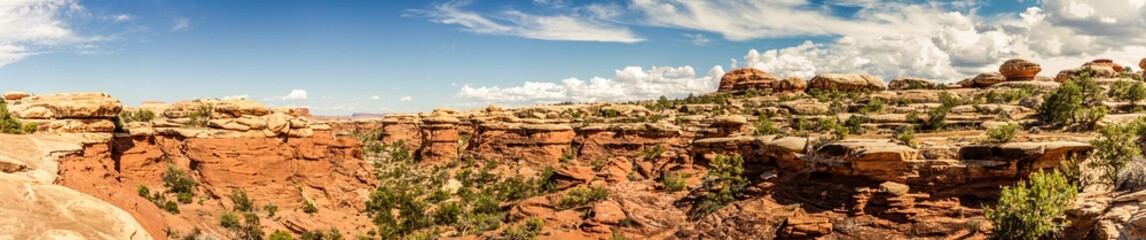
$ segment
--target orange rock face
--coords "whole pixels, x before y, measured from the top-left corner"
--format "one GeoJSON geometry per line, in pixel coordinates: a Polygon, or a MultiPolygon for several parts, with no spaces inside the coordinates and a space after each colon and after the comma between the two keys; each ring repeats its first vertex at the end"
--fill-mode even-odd
{"type": "Polygon", "coordinates": [[[297,231],[339,229],[343,232],[362,233],[368,231],[361,226],[370,226],[369,219],[362,214],[364,203],[363,196],[374,188],[373,166],[362,160],[360,143],[349,137],[334,138],[330,131],[321,131],[311,138],[278,138],[222,139],[186,139],[164,136],[118,138],[109,143],[86,146],[83,154],[65,157],[60,164],[61,184],[105,200],[129,212],[154,236],[166,236],[165,230],[170,228],[186,233],[194,227],[225,236],[226,231],[217,225],[219,215],[233,207],[229,199],[234,189],[243,189],[259,208],[267,204],[277,205],[280,210],[276,215],[280,220],[263,219],[264,227],[297,231]],[[166,214],[146,199],[137,196],[137,186],[146,186],[156,193],[164,189],[162,178],[170,167],[184,170],[200,184],[195,188],[196,202],[180,205],[181,213],[173,215],[166,214]],[[323,214],[311,215],[300,211],[305,200],[314,203],[323,214]]]}
{"type": "Polygon", "coordinates": [[[1042,70],[1040,65],[1024,59],[1012,59],[1005,62],[1000,66],[999,71],[1006,79],[1008,81],[1027,81],[1034,80],[1035,76],[1042,70]]]}
{"type": "Polygon", "coordinates": [[[771,93],[778,88],[778,78],[768,73],[752,68],[744,68],[731,71],[722,76],[718,92],[739,93],[754,89],[764,93],[771,93]]]}

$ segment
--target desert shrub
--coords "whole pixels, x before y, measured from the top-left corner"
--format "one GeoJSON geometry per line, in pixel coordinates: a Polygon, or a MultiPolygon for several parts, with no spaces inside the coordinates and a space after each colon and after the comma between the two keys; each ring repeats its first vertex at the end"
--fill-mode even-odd
{"type": "Polygon", "coordinates": [[[318,209],[315,204],[308,200],[304,200],[303,203],[303,212],[309,214],[317,213],[318,209]]]}
{"type": "Polygon", "coordinates": [[[834,118],[828,119],[830,118],[825,118],[820,121],[819,125],[825,129],[830,129],[833,135],[833,139],[837,140],[841,140],[847,137],[851,133],[849,128],[843,125],[841,125],[839,121],[834,118]]]}
{"type": "Polygon", "coordinates": [[[6,102],[0,98],[0,133],[13,134],[20,134],[31,133],[35,132],[38,126],[34,123],[26,123],[28,124],[21,123],[21,121],[14,116],[10,114],[7,108],[6,102]]]}
{"type": "Polygon", "coordinates": [[[1019,125],[1014,123],[1009,123],[1009,124],[988,130],[986,133],[991,141],[997,143],[1005,143],[1013,140],[1018,130],[1019,125]]]}
{"type": "Polygon", "coordinates": [[[254,202],[250,199],[245,191],[241,189],[232,189],[231,199],[234,204],[233,209],[234,211],[245,212],[249,212],[254,210],[254,202]]]}
{"type": "Polygon", "coordinates": [[[662,176],[661,182],[664,186],[664,190],[671,192],[676,192],[684,190],[687,186],[685,181],[686,177],[681,174],[675,173],[669,173],[662,176]]]}
{"type": "Polygon", "coordinates": [[[453,224],[458,222],[459,217],[462,213],[463,209],[462,210],[463,204],[456,202],[448,202],[443,204],[439,205],[439,207],[434,213],[434,220],[436,224],[445,225],[453,224]]]}
{"type": "Polygon", "coordinates": [[[212,118],[213,107],[205,105],[202,105],[196,109],[188,114],[189,121],[188,125],[195,127],[205,127],[212,118]]]}
{"type": "Polygon", "coordinates": [[[777,134],[781,131],[774,125],[768,117],[762,115],[758,117],[758,118],[753,124],[755,128],[754,133],[755,136],[759,136],[777,134]]]}
{"type": "Polygon", "coordinates": [[[263,208],[266,212],[268,217],[274,217],[276,213],[278,210],[278,206],[274,204],[269,203],[265,205],[264,206],[263,208]]]}
{"type": "Polygon", "coordinates": [[[844,121],[843,126],[847,129],[849,133],[859,134],[863,134],[864,132],[862,125],[865,121],[864,118],[856,115],[853,115],[844,121]]]}
{"type": "Polygon", "coordinates": [[[330,232],[325,232],[317,230],[311,230],[305,231],[299,235],[299,240],[342,240],[343,238],[341,232],[333,228],[328,231],[330,232]]]}
{"type": "Polygon", "coordinates": [[[666,152],[666,148],[660,144],[658,144],[646,149],[636,154],[638,158],[642,158],[647,160],[650,159],[654,159],[661,156],[666,152]]]}
{"type": "Polygon", "coordinates": [[[923,120],[920,125],[922,129],[933,131],[942,131],[946,126],[945,120],[947,115],[950,111],[951,107],[945,104],[943,105],[929,109],[927,115],[927,119],[923,120]]]}
{"type": "Polygon", "coordinates": [[[192,191],[198,184],[193,178],[184,171],[171,164],[162,178],[164,185],[168,190],[169,192],[178,193],[185,193],[194,195],[192,191]]]}
{"type": "Polygon", "coordinates": [[[627,239],[623,234],[621,231],[613,231],[610,237],[610,240],[627,240],[627,239]]]}
{"type": "Polygon", "coordinates": [[[518,225],[507,228],[501,233],[504,240],[529,240],[536,239],[541,233],[544,222],[541,218],[530,218],[518,225]]]}
{"type": "Polygon", "coordinates": [[[558,209],[569,209],[586,205],[590,203],[597,202],[605,199],[609,193],[607,189],[600,187],[591,186],[589,187],[581,186],[573,188],[563,196],[561,201],[557,208],[558,209]]]}
{"type": "Polygon", "coordinates": [[[1129,162],[1118,172],[1116,186],[1119,191],[1137,192],[1146,188],[1146,160],[1139,158],[1135,158],[1134,160],[1129,162]]]}
{"type": "Polygon", "coordinates": [[[167,201],[162,205],[162,209],[170,213],[175,214],[179,214],[180,212],[178,207],[178,203],[177,203],[173,201],[167,201]]]}
{"type": "Polygon", "coordinates": [[[238,216],[230,212],[226,212],[221,215],[219,225],[227,229],[237,229],[242,225],[238,216]]]}
{"type": "Polygon", "coordinates": [[[144,122],[151,121],[156,115],[155,113],[149,110],[141,109],[133,111],[128,110],[120,112],[118,116],[121,123],[144,122]]]}
{"type": "Polygon", "coordinates": [[[293,238],[290,233],[287,232],[283,230],[276,230],[276,231],[272,233],[269,237],[270,240],[293,240],[293,238]]]}
{"type": "Polygon", "coordinates": [[[903,126],[905,127],[900,127],[894,135],[893,138],[901,142],[906,145],[913,147],[916,147],[917,143],[914,140],[914,128],[910,126],[903,126]]]}
{"type": "Polygon", "coordinates": [[[150,197],[150,190],[147,186],[143,185],[139,185],[137,188],[137,192],[139,196],[146,198],[150,197]]]}
{"type": "Polygon", "coordinates": [[[1100,136],[1090,142],[1095,148],[1093,152],[1093,160],[1090,165],[1100,170],[1103,182],[1114,184],[1118,182],[1118,175],[1129,162],[1142,157],[1142,151],[1135,142],[1137,138],[1136,134],[1141,127],[1136,121],[1135,123],[1110,125],[1104,127],[1099,131],[1100,136]]]}
{"type": "Polygon", "coordinates": [[[994,227],[992,234],[992,239],[1018,239],[1035,240],[1062,229],[1069,221],[1065,220],[1066,211],[1070,206],[1071,202],[1077,197],[1078,191],[1077,187],[1071,183],[1057,170],[1046,173],[1041,170],[1031,173],[1029,181],[1020,181],[1013,187],[1003,187],[998,203],[994,206],[986,209],[984,214],[987,219],[991,221],[994,227]]]}
{"type": "Polygon", "coordinates": [[[1040,91],[1039,89],[1032,86],[1023,86],[1022,88],[1016,89],[1009,89],[1001,92],[997,91],[990,91],[982,95],[987,103],[999,104],[1004,103],[1011,103],[1037,95],[1040,91]]]}
{"type": "Polygon", "coordinates": [[[690,211],[694,219],[711,213],[736,200],[741,194],[748,184],[748,180],[743,176],[743,158],[738,155],[726,156],[718,154],[710,164],[703,187],[707,192],[699,199],[699,203],[690,211]]]}
{"type": "Polygon", "coordinates": [[[1044,96],[1044,102],[1038,109],[1038,116],[1043,123],[1059,127],[1073,126],[1081,130],[1090,130],[1095,128],[1098,120],[1105,116],[1107,109],[1102,103],[1105,98],[1101,88],[1092,78],[1092,71],[1087,69],[1078,75],[1063,83],[1060,87],[1044,96]]]}
{"type": "Polygon", "coordinates": [[[176,194],[178,202],[184,204],[189,204],[191,203],[193,199],[193,195],[190,193],[178,193],[176,194]]]}
{"type": "Polygon", "coordinates": [[[1146,86],[1140,81],[1116,81],[1110,88],[1106,95],[1111,98],[1123,101],[1137,102],[1146,99],[1146,86]]]}

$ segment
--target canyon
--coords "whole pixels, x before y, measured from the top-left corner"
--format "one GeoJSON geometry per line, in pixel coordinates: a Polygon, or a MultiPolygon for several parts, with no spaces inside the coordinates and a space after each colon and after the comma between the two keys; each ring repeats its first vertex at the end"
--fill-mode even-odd
{"type": "MultiPolygon", "coordinates": [[[[983,213],[999,199],[1001,186],[1011,186],[1037,171],[1072,164],[1093,172],[1085,163],[1096,154],[1099,131],[1072,131],[1039,125],[1045,97],[1084,73],[1106,92],[1127,83],[1141,83],[1146,72],[1130,73],[1111,61],[1099,59],[1048,77],[1036,75],[1043,69],[1029,60],[1008,60],[999,69],[948,85],[915,78],[884,80],[864,74],[822,74],[810,79],[780,78],[755,69],[731,71],[721,80],[718,92],[683,99],[612,103],[559,104],[510,108],[495,106],[465,110],[441,108],[429,112],[350,119],[312,117],[305,109],[271,108],[260,102],[240,99],[204,99],[126,106],[104,93],[4,94],[8,113],[25,123],[35,123],[35,134],[0,134],[0,215],[17,217],[0,219],[0,239],[244,239],[279,231],[296,236],[343,236],[347,238],[417,238],[501,239],[534,225],[541,239],[988,239],[994,229],[983,213]],[[498,195],[491,211],[496,226],[464,221],[484,213],[467,193],[488,191],[498,195]],[[461,204],[462,221],[418,225],[415,215],[438,216],[451,204],[461,204]],[[571,197],[586,189],[607,193],[590,201],[571,205],[571,197]],[[1005,126],[1021,126],[1002,141],[988,133],[1005,126]],[[730,187],[740,189],[731,199],[712,198],[730,187]],[[518,191],[490,189],[501,186],[530,189],[518,191]],[[237,225],[220,224],[240,214],[237,225]]],[[[1069,208],[1061,239],[1136,239],[1146,237],[1146,191],[1116,189],[1087,183],[1069,208]]],[[[1135,109],[1142,101],[1113,98],[1100,103],[1111,111],[1095,121],[1097,127],[1129,125],[1146,115],[1135,109]]]]}

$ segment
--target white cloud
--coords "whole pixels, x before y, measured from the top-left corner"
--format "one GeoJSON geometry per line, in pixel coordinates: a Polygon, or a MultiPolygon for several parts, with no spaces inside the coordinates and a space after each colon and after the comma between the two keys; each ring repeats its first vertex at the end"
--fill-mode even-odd
{"type": "Polygon", "coordinates": [[[239,94],[235,95],[230,95],[222,97],[221,99],[227,100],[230,99],[241,99],[245,100],[246,99],[250,99],[250,95],[248,94],[239,94]]]}
{"type": "Polygon", "coordinates": [[[132,15],[126,14],[117,14],[119,15],[115,15],[111,16],[111,19],[116,22],[123,22],[132,20],[134,18],[132,15]]]}
{"type": "Polygon", "coordinates": [[[308,94],[306,90],[302,89],[294,89],[288,94],[283,96],[279,96],[274,98],[267,98],[263,99],[269,101],[271,100],[275,100],[276,99],[281,101],[292,100],[304,100],[308,98],[308,94]]]}
{"type": "Polygon", "coordinates": [[[557,15],[537,15],[510,9],[494,14],[484,15],[476,12],[460,9],[470,3],[465,1],[452,1],[443,4],[439,4],[430,10],[411,10],[411,12],[419,13],[426,16],[439,23],[460,25],[470,32],[482,34],[514,36],[542,40],[615,42],[630,43],[645,41],[636,35],[627,28],[607,23],[596,18],[607,17],[608,11],[600,5],[590,5],[597,7],[586,10],[591,13],[586,16],[573,14],[557,15]]]}
{"type": "Polygon", "coordinates": [[[407,102],[412,101],[412,97],[410,96],[404,96],[399,99],[399,100],[405,102],[407,102]]]}
{"type": "Polygon", "coordinates": [[[89,15],[84,7],[74,0],[24,0],[12,1],[0,1],[0,67],[23,59],[30,56],[42,53],[48,49],[69,48],[100,39],[96,37],[87,37],[77,34],[70,26],[67,20],[76,19],[81,19],[89,15]]]}
{"type": "Polygon", "coordinates": [[[516,105],[535,103],[554,103],[566,101],[579,102],[614,101],[626,101],[644,99],[652,99],[660,96],[679,97],[692,93],[697,94],[715,91],[719,77],[725,73],[721,67],[714,67],[705,75],[699,77],[691,66],[675,67],[653,67],[647,71],[640,67],[631,66],[616,71],[612,78],[593,77],[587,80],[569,78],[556,82],[526,82],[522,85],[509,87],[489,86],[473,87],[468,85],[463,86],[457,97],[462,99],[487,103],[494,103],[516,105]]]}
{"type": "Polygon", "coordinates": [[[376,95],[374,96],[369,97],[370,100],[379,100],[380,98],[380,97],[376,95]]]}
{"type": "Polygon", "coordinates": [[[184,31],[189,29],[191,25],[190,19],[189,19],[185,17],[178,17],[173,20],[173,22],[170,31],[175,32],[180,31],[184,31]]]}
{"type": "Polygon", "coordinates": [[[685,33],[687,34],[682,34],[688,38],[690,43],[697,46],[704,46],[711,42],[712,41],[704,36],[705,35],[699,34],[689,34],[685,33]]]}

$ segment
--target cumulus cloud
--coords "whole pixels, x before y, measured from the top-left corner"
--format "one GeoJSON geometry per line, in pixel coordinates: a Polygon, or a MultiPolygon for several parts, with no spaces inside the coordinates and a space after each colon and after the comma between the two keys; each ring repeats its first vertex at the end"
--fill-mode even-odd
{"type": "Polygon", "coordinates": [[[294,89],[288,94],[283,96],[279,96],[274,98],[267,98],[263,100],[268,100],[268,101],[277,99],[278,100],[282,101],[291,100],[304,100],[308,98],[308,94],[306,90],[302,89],[294,89]]]}
{"type": "MultiPolygon", "coordinates": [[[[511,9],[492,14],[483,14],[462,9],[470,3],[467,1],[452,1],[436,5],[430,10],[411,10],[411,12],[426,16],[438,23],[460,25],[467,31],[479,34],[514,36],[542,40],[613,42],[631,43],[644,41],[644,39],[636,36],[626,27],[610,24],[599,19],[608,17],[608,9],[595,4],[586,11],[591,14],[577,14],[573,13],[553,15],[542,15],[527,13],[511,9]]],[[[549,5],[551,1],[542,1],[549,5]]]]}
{"type": "Polygon", "coordinates": [[[490,103],[509,104],[514,105],[532,103],[554,103],[567,101],[578,102],[613,101],[626,101],[655,98],[660,96],[679,97],[692,93],[697,94],[715,91],[719,77],[725,74],[721,66],[713,67],[707,74],[698,76],[691,66],[675,67],[653,67],[647,70],[640,67],[631,66],[616,71],[612,78],[595,77],[585,80],[574,78],[569,78],[556,82],[526,82],[522,85],[509,87],[489,86],[476,87],[465,85],[457,95],[460,99],[490,103]]]}
{"type": "Polygon", "coordinates": [[[412,101],[412,97],[410,96],[404,96],[398,99],[401,101],[406,102],[412,101]]]}
{"type": "Polygon", "coordinates": [[[689,42],[694,45],[699,46],[704,46],[710,43],[712,41],[709,39],[701,34],[682,34],[686,37],[687,37],[689,42]]]}
{"type": "MultiPolygon", "coordinates": [[[[833,42],[806,42],[798,46],[760,51],[752,50],[743,58],[744,65],[783,75],[811,76],[822,72],[865,72],[888,79],[905,76],[925,77],[936,80],[953,81],[986,71],[993,71],[1005,60],[1016,57],[1028,58],[1043,64],[1044,74],[1051,74],[1060,69],[1074,67],[1092,58],[1109,57],[1121,62],[1135,63],[1142,53],[1134,43],[1146,42],[1146,24],[1132,24],[1128,26],[1110,27],[1110,21],[1140,23],[1146,18],[1146,8],[1142,7],[1141,0],[1113,0],[1100,11],[1091,11],[1095,2],[1062,0],[1045,0],[1042,7],[1034,7],[1020,13],[986,17],[952,11],[950,6],[917,5],[894,3],[859,10],[852,22],[886,30],[857,32],[850,29],[825,28],[827,33],[840,36],[833,42]]],[[[768,35],[756,34],[742,38],[763,37],[768,35]]],[[[860,0],[855,6],[868,6],[860,0]]]]}
{"type": "Polygon", "coordinates": [[[84,7],[74,0],[22,0],[20,1],[0,1],[0,67],[43,52],[45,49],[74,47],[96,40],[99,38],[82,36],[69,26],[68,19],[82,18],[89,15],[84,7]]]}

